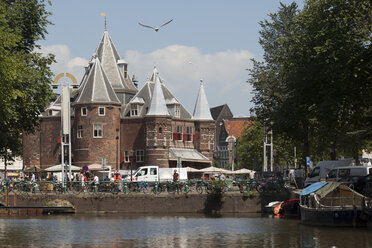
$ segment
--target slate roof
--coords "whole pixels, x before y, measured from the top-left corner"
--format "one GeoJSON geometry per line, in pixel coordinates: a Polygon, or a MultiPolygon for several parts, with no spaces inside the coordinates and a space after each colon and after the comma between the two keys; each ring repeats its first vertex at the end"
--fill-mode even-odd
{"type": "Polygon", "coordinates": [[[145,115],[150,116],[160,116],[169,115],[165,100],[164,95],[158,75],[155,75],[155,83],[153,92],[148,110],[147,114],[145,115]]]}
{"type": "Polygon", "coordinates": [[[209,106],[205,92],[204,87],[202,82],[201,81],[199,91],[195,106],[193,114],[193,119],[198,120],[213,120],[213,118],[212,118],[209,106]]]}
{"type": "Polygon", "coordinates": [[[104,71],[98,58],[93,58],[92,62],[93,62],[92,66],[86,79],[80,90],[80,94],[74,104],[87,104],[92,103],[97,104],[117,104],[121,105],[121,104],[114,91],[104,71]]]}
{"type": "MultiPolygon", "coordinates": [[[[126,104],[122,111],[122,117],[130,117],[130,105],[133,103],[137,103],[139,98],[145,102],[141,106],[137,117],[142,117],[146,115],[149,109],[151,100],[153,93],[155,85],[154,79],[156,74],[158,74],[158,71],[155,67],[150,80],[145,83],[145,84],[131,100],[128,104],[126,104]]],[[[158,80],[159,80],[162,92],[169,112],[170,104],[178,103],[180,107],[180,119],[191,119],[192,117],[191,115],[173,94],[169,90],[166,86],[162,81],[161,76],[157,75],[158,80]]]]}
{"type": "Polygon", "coordinates": [[[234,120],[224,120],[224,122],[225,128],[229,136],[233,136],[232,135],[236,138],[240,138],[242,134],[242,133],[246,127],[250,127],[253,123],[252,121],[248,120],[244,120],[240,119],[236,120],[232,119],[234,120]]]}
{"type": "Polygon", "coordinates": [[[127,63],[121,59],[109,35],[108,31],[104,31],[104,33],[98,46],[95,53],[100,61],[109,81],[115,91],[122,91],[133,92],[133,93],[137,92],[137,89],[131,80],[129,76],[125,79],[123,72],[119,70],[118,63],[127,63]]]}

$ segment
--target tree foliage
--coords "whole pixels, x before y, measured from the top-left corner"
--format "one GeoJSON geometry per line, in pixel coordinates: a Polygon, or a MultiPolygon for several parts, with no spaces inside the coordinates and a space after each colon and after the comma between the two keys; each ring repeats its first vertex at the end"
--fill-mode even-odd
{"type": "Polygon", "coordinates": [[[282,4],[277,13],[269,14],[269,20],[261,21],[260,43],[264,50],[264,62],[255,61],[249,81],[253,85],[255,109],[257,116],[273,129],[275,134],[280,134],[293,142],[299,149],[304,157],[309,156],[324,159],[324,154],[328,153],[331,159],[336,159],[336,153],[357,158],[363,148],[367,147],[372,135],[372,108],[370,102],[372,94],[372,82],[371,78],[372,64],[371,60],[372,8],[371,2],[366,0],[307,0],[301,11],[295,3],[288,5],[282,4]]]}
{"type": "Polygon", "coordinates": [[[37,122],[39,114],[43,111],[47,105],[52,94],[50,85],[52,81],[52,73],[49,67],[54,60],[53,54],[45,57],[35,51],[38,47],[37,42],[47,33],[46,26],[51,23],[46,19],[50,14],[46,9],[46,3],[42,0],[2,0],[0,4],[0,107],[0,157],[4,158],[8,160],[21,153],[21,138],[22,132],[33,132],[37,122]]]}

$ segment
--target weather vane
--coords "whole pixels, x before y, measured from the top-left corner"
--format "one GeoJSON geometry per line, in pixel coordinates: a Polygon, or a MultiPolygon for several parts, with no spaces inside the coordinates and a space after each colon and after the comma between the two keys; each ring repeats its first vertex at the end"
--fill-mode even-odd
{"type": "Polygon", "coordinates": [[[104,16],[104,21],[105,31],[107,31],[107,27],[106,16],[106,12],[101,12],[100,15],[103,16],[104,16]]]}

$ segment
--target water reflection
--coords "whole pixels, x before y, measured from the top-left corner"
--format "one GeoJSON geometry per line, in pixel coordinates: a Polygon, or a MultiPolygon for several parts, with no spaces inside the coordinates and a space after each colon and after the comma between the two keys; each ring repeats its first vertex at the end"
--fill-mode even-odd
{"type": "Polygon", "coordinates": [[[182,248],[191,247],[263,247],[267,248],[278,247],[372,247],[371,229],[356,229],[324,228],[301,225],[298,220],[278,219],[256,216],[232,216],[220,218],[206,218],[202,216],[189,215],[181,216],[132,216],[110,215],[72,215],[70,216],[45,216],[34,218],[6,218],[0,219],[0,247],[178,247],[182,248]]]}

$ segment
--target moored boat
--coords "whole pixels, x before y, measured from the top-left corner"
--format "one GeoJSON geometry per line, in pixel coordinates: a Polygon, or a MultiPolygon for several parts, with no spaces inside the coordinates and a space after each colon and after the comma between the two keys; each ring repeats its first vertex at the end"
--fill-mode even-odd
{"type": "Polygon", "coordinates": [[[366,226],[371,219],[370,209],[371,210],[369,199],[341,183],[335,182],[319,182],[311,185],[303,190],[300,196],[300,204],[301,218],[302,222],[310,224],[334,226],[366,226]]]}

